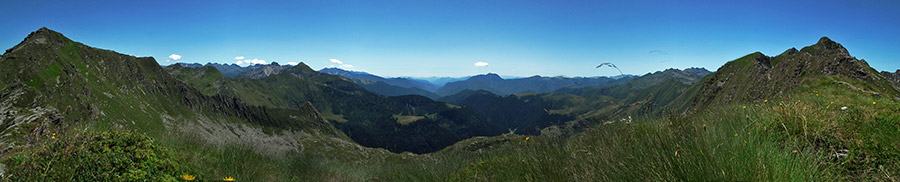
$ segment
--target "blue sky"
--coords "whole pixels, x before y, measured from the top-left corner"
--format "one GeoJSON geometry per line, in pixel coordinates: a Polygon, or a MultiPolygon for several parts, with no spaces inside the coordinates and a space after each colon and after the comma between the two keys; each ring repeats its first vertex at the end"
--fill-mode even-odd
{"type": "Polygon", "coordinates": [[[0,47],[9,48],[17,44],[30,32],[44,26],[62,33],[72,39],[92,46],[137,56],[153,56],[162,65],[175,63],[168,57],[173,54],[180,55],[178,62],[207,62],[234,63],[239,55],[246,60],[286,63],[303,61],[315,69],[340,66],[385,76],[463,76],[491,72],[512,76],[610,76],[619,74],[614,70],[593,68],[601,62],[613,62],[627,74],[643,74],[668,68],[705,67],[713,71],[726,62],[756,51],[774,56],[789,48],[814,44],[821,36],[827,36],[847,47],[851,54],[867,61],[877,70],[900,70],[900,1],[757,1],[735,0],[705,1],[536,1],[520,0],[428,1],[310,1],[288,2],[260,1],[247,2],[227,1],[80,1],[3,1],[0,11],[0,47]],[[476,62],[489,63],[483,67],[474,66],[476,62]],[[344,64],[332,63],[332,59],[338,60],[344,64]]]}

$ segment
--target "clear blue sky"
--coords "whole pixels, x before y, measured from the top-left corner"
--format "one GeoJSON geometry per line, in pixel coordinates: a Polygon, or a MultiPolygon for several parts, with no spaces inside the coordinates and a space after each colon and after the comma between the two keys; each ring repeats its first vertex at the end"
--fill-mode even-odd
{"type": "Polygon", "coordinates": [[[181,55],[179,62],[205,62],[235,63],[235,57],[280,62],[305,62],[315,69],[338,66],[328,60],[336,59],[359,70],[386,76],[460,76],[491,72],[512,76],[544,75],[549,76],[606,76],[619,74],[615,70],[593,68],[601,62],[614,62],[627,74],[642,74],[667,68],[705,67],[713,71],[726,62],[756,51],[774,56],[789,48],[814,44],[821,36],[827,36],[847,47],[852,55],[866,60],[877,70],[900,70],[900,1],[817,0],[813,1],[757,1],[735,0],[695,1],[553,1],[504,0],[442,1],[419,0],[407,1],[310,1],[304,2],[160,1],[76,1],[14,0],[2,2],[0,10],[0,47],[7,49],[18,43],[30,32],[44,26],[60,32],[72,39],[92,46],[137,56],[152,56],[165,66],[171,54],[181,55]],[[487,62],[487,67],[475,67],[475,62],[487,62]]]}

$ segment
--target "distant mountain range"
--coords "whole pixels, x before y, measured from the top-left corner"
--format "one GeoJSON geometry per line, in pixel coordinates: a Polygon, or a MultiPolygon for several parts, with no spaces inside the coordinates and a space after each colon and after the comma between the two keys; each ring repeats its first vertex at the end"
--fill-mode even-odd
{"type": "MultiPolygon", "coordinates": [[[[376,93],[391,96],[395,95],[412,94],[421,95],[432,98],[437,98],[433,95],[442,96],[449,96],[467,90],[483,90],[491,92],[498,95],[505,95],[519,93],[548,93],[562,88],[569,87],[578,88],[614,85],[623,83],[637,76],[625,75],[618,78],[600,77],[577,77],[573,78],[565,77],[551,77],[535,76],[524,78],[505,79],[498,75],[493,73],[463,78],[429,77],[437,82],[450,81],[442,86],[437,86],[439,84],[407,78],[384,78],[365,72],[349,71],[336,68],[326,68],[319,71],[327,74],[338,75],[348,78],[354,79],[367,80],[371,82],[355,81],[364,87],[376,93]],[[395,86],[401,88],[394,88],[385,85],[395,86]],[[423,93],[422,91],[434,92],[432,93],[423,93]],[[385,84],[377,84],[381,82],[385,84]]],[[[693,68],[686,71],[695,71],[703,75],[710,73],[703,68],[693,68]]]]}
{"type": "Polygon", "coordinates": [[[409,79],[421,80],[426,81],[438,86],[443,86],[447,83],[452,82],[465,80],[471,77],[472,76],[467,76],[463,77],[405,77],[409,79]]]}
{"type": "MultiPolygon", "coordinates": [[[[322,68],[319,72],[332,75],[336,75],[347,78],[369,91],[381,95],[387,96],[418,95],[427,97],[435,100],[441,97],[455,94],[467,90],[485,90],[497,95],[506,95],[520,93],[547,93],[564,88],[577,88],[607,86],[625,83],[629,80],[638,77],[631,75],[622,75],[614,77],[554,77],[534,76],[530,77],[505,79],[494,73],[457,78],[445,77],[428,77],[420,79],[405,77],[385,78],[370,73],[357,71],[350,71],[337,68],[322,68]]],[[[277,74],[291,67],[287,65],[280,65],[276,63],[265,65],[253,65],[244,67],[233,64],[208,63],[204,65],[196,63],[176,63],[184,67],[193,68],[207,66],[216,67],[224,77],[260,79],[273,74],[277,74]]],[[[704,75],[710,72],[702,68],[691,68],[684,71],[693,72],[699,75],[704,75]]]]}
{"type": "Polygon", "coordinates": [[[352,80],[364,88],[374,93],[387,96],[414,95],[421,95],[433,99],[437,99],[439,96],[433,93],[439,86],[426,81],[410,79],[408,78],[385,78],[364,72],[350,71],[337,68],[325,68],[318,71],[322,73],[341,76],[352,80]]]}
{"type": "Polygon", "coordinates": [[[573,88],[604,86],[619,84],[626,82],[634,77],[632,76],[616,79],[605,77],[577,77],[573,78],[563,77],[552,77],[534,76],[525,78],[511,79],[503,79],[498,75],[490,72],[489,74],[477,75],[463,81],[452,82],[448,83],[439,89],[435,91],[436,94],[444,96],[451,95],[466,90],[485,90],[498,95],[506,95],[518,93],[548,93],[566,87],[575,87],[573,88]]]}
{"type": "Polygon", "coordinates": [[[184,67],[195,68],[199,68],[205,66],[211,66],[216,68],[221,73],[225,76],[233,78],[239,77],[243,73],[247,71],[266,66],[261,64],[255,64],[244,67],[236,64],[231,64],[209,63],[205,64],[205,65],[197,63],[176,63],[184,67]]]}
{"type": "Polygon", "coordinates": [[[403,78],[386,78],[374,75],[369,73],[363,72],[353,71],[349,71],[337,68],[326,68],[319,70],[319,72],[333,75],[337,75],[352,79],[360,79],[378,82],[383,82],[390,85],[397,86],[405,88],[416,88],[427,91],[432,92],[438,89],[440,87],[437,85],[426,81],[403,78]]]}

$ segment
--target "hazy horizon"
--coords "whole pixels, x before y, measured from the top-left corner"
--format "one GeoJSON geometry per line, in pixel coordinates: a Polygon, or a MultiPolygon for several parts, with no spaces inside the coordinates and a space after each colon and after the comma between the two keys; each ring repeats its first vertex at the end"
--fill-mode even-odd
{"type": "Polygon", "coordinates": [[[700,67],[713,71],[726,62],[757,51],[773,56],[793,47],[798,48],[814,44],[821,37],[826,36],[846,47],[852,55],[865,60],[878,71],[891,71],[900,69],[897,59],[900,55],[900,35],[894,34],[900,26],[892,20],[900,19],[900,2],[808,1],[721,2],[716,1],[666,2],[572,2],[547,4],[537,1],[517,1],[513,3],[493,1],[426,2],[410,1],[371,2],[363,1],[337,2],[270,2],[254,4],[228,1],[80,2],[62,2],[46,5],[40,2],[10,2],[0,9],[0,26],[0,46],[10,48],[18,43],[30,32],[42,27],[48,27],[87,45],[137,56],[152,56],[163,66],[177,62],[198,63],[289,63],[304,62],[316,70],[331,66],[388,77],[458,77],[489,73],[515,77],[542,76],[590,77],[620,75],[615,69],[595,69],[596,65],[605,62],[615,63],[626,74],[641,75],[670,68],[682,69],[700,67]]]}

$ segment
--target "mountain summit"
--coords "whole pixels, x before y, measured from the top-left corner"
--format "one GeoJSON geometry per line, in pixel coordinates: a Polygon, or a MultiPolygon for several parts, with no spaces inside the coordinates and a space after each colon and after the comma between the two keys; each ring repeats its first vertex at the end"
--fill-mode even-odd
{"type": "Polygon", "coordinates": [[[24,49],[28,47],[35,46],[46,46],[42,48],[52,48],[57,49],[65,45],[71,41],[60,33],[49,29],[45,27],[43,27],[31,33],[21,42],[17,45],[11,48],[6,50],[4,54],[24,49]]]}
{"type": "Polygon", "coordinates": [[[805,82],[812,82],[823,79],[831,79],[827,81],[846,85],[868,93],[896,93],[889,82],[863,60],[859,60],[851,56],[847,50],[840,44],[826,37],[822,37],[816,44],[805,47],[798,51],[792,48],[777,56],[770,57],[758,52],[750,54],[725,64],[715,73],[706,77],[695,87],[699,87],[699,96],[695,98],[694,105],[698,106],[702,105],[732,103],[736,101],[743,102],[749,102],[771,98],[791,91],[805,82]]]}

